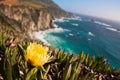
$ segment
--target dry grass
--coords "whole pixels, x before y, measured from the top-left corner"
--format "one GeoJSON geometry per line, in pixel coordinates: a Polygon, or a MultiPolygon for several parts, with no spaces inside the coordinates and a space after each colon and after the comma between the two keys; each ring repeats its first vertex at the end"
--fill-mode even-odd
{"type": "Polygon", "coordinates": [[[18,5],[20,3],[16,0],[2,0],[1,2],[0,0],[0,4],[9,5],[18,5]]]}
{"type": "Polygon", "coordinates": [[[25,1],[23,1],[22,4],[26,6],[30,6],[36,8],[43,8],[46,7],[42,4],[36,3],[25,1]]]}

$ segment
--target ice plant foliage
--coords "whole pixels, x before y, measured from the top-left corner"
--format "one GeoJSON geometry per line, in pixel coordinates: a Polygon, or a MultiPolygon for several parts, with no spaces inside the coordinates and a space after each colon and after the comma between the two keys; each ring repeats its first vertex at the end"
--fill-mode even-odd
{"type": "Polygon", "coordinates": [[[30,44],[27,48],[25,56],[25,60],[29,62],[34,66],[40,66],[38,67],[42,66],[46,63],[47,63],[50,57],[47,53],[48,53],[48,49],[49,51],[48,47],[43,47],[42,45],[35,43],[30,43],[30,44]]]}

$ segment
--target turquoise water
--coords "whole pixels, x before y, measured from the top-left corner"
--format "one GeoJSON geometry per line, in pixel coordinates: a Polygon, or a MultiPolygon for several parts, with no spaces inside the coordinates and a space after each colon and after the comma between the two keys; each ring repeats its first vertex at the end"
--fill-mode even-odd
{"type": "Polygon", "coordinates": [[[55,24],[60,27],[59,28],[55,30],[46,31],[43,35],[42,33],[44,39],[51,45],[60,49],[62,49],[69,53],[79,54],[79,53],[83,51],[87,54],[98,56],[104,56],[111,65],[116,68],[120,68],[120,32],[118,31],[117,31],[116,27],[115,27],[111,24],[107,24],[96,20],[95,22],[92,22],[91,19],[87,18],[83,18],[77,17],[78,18],[70,19],[60,19],[55,21],[55,24]]]}

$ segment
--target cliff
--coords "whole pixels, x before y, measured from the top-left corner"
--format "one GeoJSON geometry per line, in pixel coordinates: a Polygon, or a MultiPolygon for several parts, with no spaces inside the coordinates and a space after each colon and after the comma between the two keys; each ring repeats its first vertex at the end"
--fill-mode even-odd
{"type": "Polygon", "coordinates": [[[16,5],[14,4],[18,5],[18,1],[16,0],[0,0],[0,4],[9,5],[9,4],[12,5],[16,5]]]}
{"type": "Polygon", "coordinates": [[[14,0],[13,2],[9,0],[3,0],[1,1],[0,2],[0,18],[7,23],[13,28],[18,31],[21,32],[27,32],[39,30],[43,30],[55,27],[53,25],[52,19],[53,20],[55,18],[65,17],[69,17],[73,15],[70,13],[68,13],[63,10],[58,6],[51,0],[21,0],[17,1],[19,0],[14,0]]]}
{"type": "MultiPolygon", "coordinates": [[[[30,8],[26,7],[20,6],[15,7],[17,6],[0,6],[0,14],[6,16],[6,18],[9,18],[5,21],[8,22],[7,20],[12,19],[10,20],[14,22],[14,24],[20,24],[18,25],[21,29],[21,31],[28,31],[26,32],[33,30],[40,30],[47,29],[53,27],[52,22],[51,16],[50,15],[47,11],[41,10],[37,10],[33,8],[29,7],[30,8]]],[[[9,24],[13,25],[11,26],[14,27],[13,23],[9,22],[9,24]]]]}

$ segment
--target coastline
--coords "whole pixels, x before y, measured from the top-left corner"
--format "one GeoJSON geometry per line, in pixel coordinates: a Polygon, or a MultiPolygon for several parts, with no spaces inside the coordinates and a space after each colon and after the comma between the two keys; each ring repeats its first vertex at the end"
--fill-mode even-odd
{"type": "MultiPolygon", "coordinates": [[[[91,22],[90,19],[88,19],[87,20],[79,17],[77,19],[76,18],[65,18],[65,17],[59,19],[56,19],[52,21],[54,22],[54,28],[50,28],[46,30],[35,31],[31,33],[33,37],[32,38],[36,39],[43,42],[45,45],[51,46],[51,47],[57,48],[57,49],[62,49],[62,50],[65,50],[67,53],[70,53],[70,52],[74,54],[77,54],[82,51],[81,50],[85,51],[86,53],[92,54],[92,50],[94,51],[92,48],[96,49],[99,44],[96,43],[95,41],[95,39],[100,38],[97,36],[96,31],[94,32],[91,31],[91,29],[89,29],[84,31],[85,28],[84,26],[82,27],[82,23],[86,24],[85,23],[94,24],[94,27],[93,28],[95,28],[96,25],[96,28],[98,28],[99,30],[104,30],[106,35],[108,34],[106,32],[112,32],[114,34],[115,33],[115,34],[119,34],[115,27],[112,25],[111,24],[107,24],[107,23],[97,20],[95,22],[91,22]],[[96,47],[92,47],[91,45],[88,45],[91,46],[91,47],[87,47],[87,41],[88,43],[92,44],[92,43],[95,43],[95,45],[94,46],[96,46],[96,47]],[[75,44],[72,45],[70,44],[73,41],[74,44],[74,40],[82,40],[77,43],[75,42],[75,44]],[[86,41],[86,43],[85,43],[86,45],[84,46],[84,41],[82,42],[83,39],[82,39],[82,37],[86,37],[86,39],[84,39],[86,41]],[[72,29],[70,28],[70,26],[73,27],[76,29],[76,31],[75,30],[73,30],[74,33],[72,33],[72,29]],[[58,24],[63,24],[63,23],[66,24],[66,25],[64,26],[64,25],[63,26],[58,24]],[[83,46],[80,47],[79,43],[82,45],[83,44],[83,46]],[[78,23],[76,23],[77,21],[80,22],[81,24],[78,23]],[[76,23],[76,25],[73,25],[74,23],[76,23]],[[77,30],[80,30],[78,32],[76,32],[77,30]],[[77,49],[74,49],[75,47],[77,47],[77,49]],[[67,26],[67,22],[69,25],[67,26]],[[92,49],[90,53],[90,49],[92,49]],[[77,27],[76,25],[78,25],[77,27]],[[66,28],[65,26],[67,26],[66,28]],[[81,28],[80,28],[81,25],[81,28]],[[83,32],[82,29],[83,29],[83,32]],[[60,34],[60,37],[59,37],[60,34]],[[78,20],[76,21],[76,20],[78,20]],[[80,21],[80,20],[82,20],[80,21]],[[59,23],[57,24],[57,23],[59,23]],[[76,33],[74,34],[74,33],[76,33]],[[71,40],[69,41],[69,40],[71,40]],[[76,44],[78,44],[76,45],[76,44]],[[71,46],[73,46],[71,47],[71,46]],[[59,25],[59,26],[58,25],[59,25]],[[57,35],[57,36],[56,36],[57,35]],[[76,37],[76,38],[75,37],[76,37]],[[77,38],[78,37],[78,38],[77,38]],[[74,38],[75,38],[75,39],[74,38]],[[81,38],[81,39],[80,39],[81,38]],[[70,45],[70,46],[69,45],[70,45]],[[79,46],[78,45],[79,45],[79,46]],[[79,48],[78,47],[79,47],[79,48]],[[81,48],[81,49],[80,49],[81,48]]],[[[100,54],[97,53],[102,52],[98,50],[98,52],[94,52],[94,55],[98,56],[100,54]]],[[[103,42],[103,45],[104,45],[105,42],[107,41],[104,42],[103,39],[102,40],[100,39],[100,40],[97,40],[98,43],[99,41],[103,42]]],[[[100,35],[101,38],[102,36],[105,37],[104,33],[103,35],[100,35],[101,33],[97,35],[100,35]]],[[[86,28],[91,28],[91,26],[89,27],[89,25],[88,25],[88,27],[87,27],[87,25],[86,25],[86,28]]],[[[110,57],[106,57],[109,58],[109,60],[111,60],[110,57]]],[[[110,53],[112,56],[113,54],[111,54],[111,52],[107,52],[110,53]]],[[[105,55],[103,54],[102,55],[106,56],[107,54],[105,55]]],[[[110,63],[114,63],[112,61],[110,63]]],[[[106,46],[107,46],[107,43],[106,46]]],[[[103,51],[105,51],[103,50],[103,51]]],[[[109,40],[108,40],[109,41],[109,40]]],[[[109,44],[109,43],[108,43],[109,44]]],[[[104,46],[103,46],[104,47],[104,46]]],[[[103,53],[104,53],[104,52],[103,53]]],[[[116,58],[116,57],[115,58],[116,58]]]]}
{"type": "Polygon", "coordinates": [[[45,30],[34,31],[29,33],[30,38],[40,40],[38,41],[42,41],[45,45],[51,46],[50,45],[45,39],[44,40],[45,34],[53,32],[62,32],[64,30],[60,27],[59,27],[55,24],[54,23],[54,28],[52,28],[45,30]]]}
{"type": "Polygon", "coordinates": [[[67,28],[66,30],[64,29],[63,29],[54,23],[57,22],[69,22],[69,20],[80,20],[82,19],[78,16],[75,17],[68,17],[70,18],[66,17],[57,18],[51,21],[53,21],[53,26],[55,27],[51,28],[48,28],[50,29],[36,31],[31,32],[30,31],[28,35],[29,35],[31,39],[36,39],[43,42],[44,44],[50,46],[50,42],[49,44],[44,38],[45,34],[53,32],[59,33],[60,32],[67,31],[67,28]]]}

